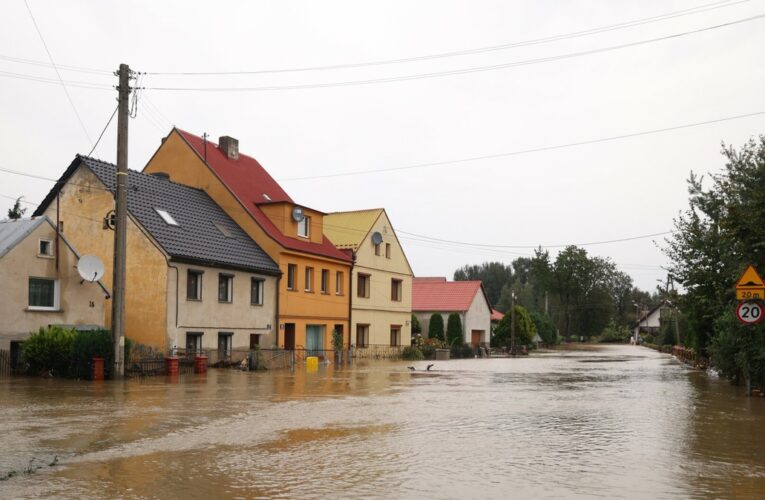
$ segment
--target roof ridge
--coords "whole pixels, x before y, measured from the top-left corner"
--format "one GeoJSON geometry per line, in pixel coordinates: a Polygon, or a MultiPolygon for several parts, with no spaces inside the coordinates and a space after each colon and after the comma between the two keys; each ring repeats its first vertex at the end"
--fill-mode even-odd
{"type": "MultiPolygon", "coordinates": [[[[201,189],[174,181],[170,178],[161,178],[154,174],[128,168],[128,173],[133,176],[137,175],[146,179],[151,179],[152,182],[157,182],[168,183],[185,189],[192,190],[205,193],[205,191],[201,189]]],[[[87,161],[94,161],[110,167],[117,168],[116,164],[84,155],[78,154],[76,155],[81,159],[87,161]]]]}

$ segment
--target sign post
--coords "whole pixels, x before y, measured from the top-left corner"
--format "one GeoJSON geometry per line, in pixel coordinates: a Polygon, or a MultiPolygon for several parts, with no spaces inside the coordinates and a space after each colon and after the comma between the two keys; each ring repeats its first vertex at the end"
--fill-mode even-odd
{"type": "Polygon", "coordinates": [[[756,270],[752,265],[749,265],[736,284],[736,296],[737,300],[760,300],[765,299],[765,283],[756,270]]]}

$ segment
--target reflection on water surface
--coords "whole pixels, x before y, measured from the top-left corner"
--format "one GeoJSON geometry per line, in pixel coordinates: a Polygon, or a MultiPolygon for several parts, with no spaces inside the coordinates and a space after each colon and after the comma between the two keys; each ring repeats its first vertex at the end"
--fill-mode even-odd
{"type": "Polygon", "coordinates": [[[371,362],[338,369],[327,366],[312,374],[304,370],[258,373],[212,370],[205,377],[188,376],[170,384],[161,378],[100,383],[18,378],[0,380],[0,474],[39,467],[39,471],[0,482],[0,497],[127,498],[377,497],[394,498],[755,498],[765,496],[765,399],[747,399],[726,383],[680,366],[667,356],[634,346],[611,346],[537,353],[525,358],[435,362],[434,372],[424,372],[427,362],[416,363],[412,373],[404,362],[371,362]]]}

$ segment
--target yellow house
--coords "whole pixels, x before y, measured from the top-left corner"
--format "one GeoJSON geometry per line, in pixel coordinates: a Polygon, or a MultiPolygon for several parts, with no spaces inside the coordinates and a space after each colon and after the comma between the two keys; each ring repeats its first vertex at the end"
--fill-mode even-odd
{"type": "MultiPolygon", "coordinates": [[[[162,350],[206,351],[214,355],[212,360],[231,357],[235,351],[245,352],[256,345],[273,346],[276,339],[276,290],[280,272],[276,264],[213,200],[200,190],[174,183],[165,178],[129,170],[127,199],[128,205],[126,290],[125,301],[125,334],[130,340],[162,350]]],[[[112,286],[114,233],[110,223],[115,204],[113,193],[116,183],[116,165],[78,155],[34,213],[59,221],[62,235],[83,253],[98,256],[105,265],[104,284],[112,286]]],[[[103,324],[111,325],[111,309],[107,308],[103,324]]]]}
{"type": "Polygon", "coordinates": [[[351,322],[355,348],[359,356],[383,356],[411,343],[412,284],[413,272],[389,219],[384,209],[365,210],[333,213],[324,217],[324,233],[339,249],[346,249],[352,252],[354,260],[351,300],[352,307],[351,322]]]}
{"type": "Polygon", "coordinates": [[[336,248],[323,234],[323,212],[297,205],[254,158],[240,153],[237,139],[225,136],[216,144],[174,127],[143,170],[147,173],[168,175],[173,181],[203,190],[257,242],[278,265],[283,275],[278,287],[278,345],[287,349],[303,349],[312,350],[331,349],[331,334],[335,330],[342,334],[346,345],[349,341],[350,285],[351,257],[336,248]]]}

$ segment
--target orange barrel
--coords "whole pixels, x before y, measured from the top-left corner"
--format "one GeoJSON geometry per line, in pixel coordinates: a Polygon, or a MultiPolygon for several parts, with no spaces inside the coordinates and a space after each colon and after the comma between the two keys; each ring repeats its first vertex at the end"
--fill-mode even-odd
{"type": "Polygon", "coordinates": [[[98,357],[93,357],[91,366],[92,370],[91,374],[92,376],[92,380],[97,381],[104,381],[104,358],[98,357]]]}
{"type": "Polygon", "coordinates": [[[179,374],[179,359],[176,357],[166,357],[165,359],[166,375],[174,376],[179,374]]]}
{"type": "Polygon", "coordinates": [[[202,374],[207,373],[207,368],[208,356],[203,355],[195,356],[195,373],[202,374]]]}

